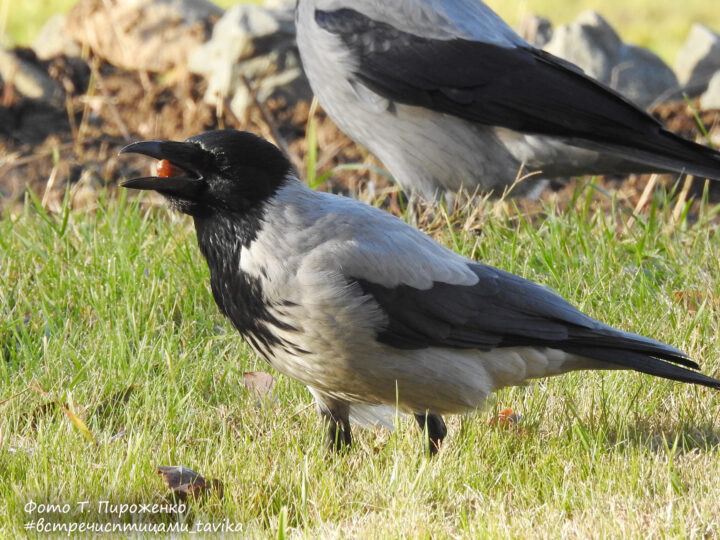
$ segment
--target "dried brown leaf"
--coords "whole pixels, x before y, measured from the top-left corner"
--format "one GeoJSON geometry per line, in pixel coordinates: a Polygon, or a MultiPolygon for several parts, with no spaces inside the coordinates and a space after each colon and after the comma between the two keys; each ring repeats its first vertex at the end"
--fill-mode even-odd
{"type": "Polygon", "coordinates": [[[63,411],[69,419],[74,427],[87,439],[95,444],[97,444],[96,440],[92,433],[82,419],[67,408],[63,407],[62,408],[63,411]]]}
{"type": "Polygon", "coordinates": [[[49,411],[53,404],[58,408],[62,410],[68,418],[73,426],[87,439],[97,445],[95,437],[82,419],[72,411],[67,403],[62,403],[54,396],[37,385],[32,385],[28,388],[46,397],[50,398],[53,402],[44,404],[34,410],[31,420],[34,426],[38,415],[44,414],[49,411]]]}
{"type": "Polygon", "coordinates": [[[157,469],[158,474],[162,474],[169,487],[177,498],[184,500],[188,497],[197,497],[203,494],[214,491],[219,499],[223,497],[223,484],[217,479],[207,480],[199,474],[189,468],[182,466],[158,466],[157,469]]]}
{"type": "Polygon", "coordinates": [[[519,424],[522,418],[519,414],[515,413],[512,409],[506,408],[490,419],[489,425],[493,426],[497,426],[507,428],[519,424]]]}

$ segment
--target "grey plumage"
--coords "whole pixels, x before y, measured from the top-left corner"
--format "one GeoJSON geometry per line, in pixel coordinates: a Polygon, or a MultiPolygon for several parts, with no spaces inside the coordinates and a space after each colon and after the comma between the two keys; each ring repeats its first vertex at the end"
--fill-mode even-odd
{"type": "Polygon", "coordinates": [[[720,381],[690,370],[698,366],[680,350],[652,339],[611,328],[583,314],[555,293],[522,278],[460,256],[395,217],[354,200],[310,190],[299,181],[286,158],[272,145],[247,133],[215,130],[176,144],[158,141],[136,143],[123,150],[171,160],[181,174],[168,178],[144,178],[128,181],[126,187],[157,190],[194,219],[200,248],[209,265],[213,295],[219,307],[259,354],[279,371],[307,385],[315,397],[321,414],[330,421],[327,443],[332,447],[351,443],[349,418],[370,414],[375,407],[397,407],[414,415],[436,447],[446,434],[441,415],[472,410],[481,405],[493,390],[532,379],[583,369],[632,369],[666,378],[720,388],[720,381]]]}
{"type": "Polygon", "coordinates": [[[308,78],[322,106],[343,131],[378,156],[404,189],[432,198],[461,189],[501,192],[514,182],[523,164],[525,173],[538,171],[542,173],[517,185],[512,193],[519,195],[537,191],[544,179],[562,176],[640,172],[682,172],[720,180],[720,154],[665,131],[658,122],[613,91],[584,75],[578,67],[532,47],[507,26],[491,9],[478,0],[299,0],[296,14],[299,48],[308,78]]]}

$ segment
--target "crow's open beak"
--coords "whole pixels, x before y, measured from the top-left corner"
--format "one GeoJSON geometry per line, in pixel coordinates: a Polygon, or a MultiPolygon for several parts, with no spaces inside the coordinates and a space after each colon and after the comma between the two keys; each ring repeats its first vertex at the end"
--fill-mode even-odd
{"type": "Polygon", "coordinates": [[[194,143],[157,140],[131,143],[120,150],[119,154],[132,153],[144,155],[169,162],[169,170],[157,176],[141,177],[122,182],[121,187],[143,190],[155,190],[166,195],[191,199],[206,187],[206,183],[202,176],[201,171],[208,157],[205,151],[194,143]]]}

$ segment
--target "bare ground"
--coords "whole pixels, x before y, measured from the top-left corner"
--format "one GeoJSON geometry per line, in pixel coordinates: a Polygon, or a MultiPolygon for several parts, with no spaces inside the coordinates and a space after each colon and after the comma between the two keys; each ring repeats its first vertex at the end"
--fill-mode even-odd
{"type": "MultiPolygon", "coordinates": [[[[21,52],[60,83],[68,94],[64,106],[56,107],[21,97],[10,84],[0,86],[0,209],[17,208],[29,187],[50,208],[56,207],[69,187],[73,207],[93,206],[99,187],[113,189],[119,180],[147,173],[148,161],[130,156],[118,157],[117,152],[125,144],[138,139],[161,138],[181,140],[204,130],[231,127],[253,131],[284,146],[301,173],[307,148],[305,137],[310,105],[303,102],[291,108],[278,101],[255,106],[245,118],[237,118],[222,100],[212,106],[203,102],[205,81],[189,73],[177,71],[162,75],[125,71],[92,57],[87,61],[61,57],[45,62],[38,61],[29,49],[21,52]]],[[[318,162],[321,173],[341,164],[362,163],[379,166],[377,160],[350,140],[318,109],[315,117],[317,121],[318,162]]],[[[389,190],[391,205],[397,195],[384,177],[367,170],[337,173],[322,189],[352,194],[389,190]]],[[[661,105],[653,112],[673,131],[698,141],[702,136],[691,106],[681,102],[661,105]]],[[[599,178],[594,181],[604,192],[617,194],[618,198],[633,208],[639,203],[650,175],[621,178],[599,178]]],[[[561,203],[572,194],[576,181],[566,184],[556,183],[543,194],[542,199],[555,198],[561,203]]],[[[720,134],[720,111],[703,111],[698,117],[715,138],[720,134]]],[[[704,187],[696,181],[687,196],[699,195],[704,187]]],[[[676,179],[668,176],[660,179],[659,185],[671,186],[676,179]]],[[[712,189],[712,198],[720,200],[720,189],[712,189]]],[[[520,205],[532,210],[537,204],[524,202],[520,205]]]]}

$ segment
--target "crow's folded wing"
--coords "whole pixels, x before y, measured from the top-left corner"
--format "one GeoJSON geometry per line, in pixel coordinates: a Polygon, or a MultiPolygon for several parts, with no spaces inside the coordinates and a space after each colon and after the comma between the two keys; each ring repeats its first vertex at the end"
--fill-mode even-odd
{"type": "Polygon", "coordinates": [[[652,117],[609,88],[589,77],[574,65],[530,46],[503,46],[483,41],[463,39],[434,39],[399,30],[386,22],[377,21],[348,8],[334,11],[315,11],[315,19],[320,27],[336,35],[349,50],[354,64],[354,77],[379,95],[403,104],[423,107],[485,125],[502,127],[525,133],[558,137],[571,144],[600,151],[610,151],[625,158],[671,170],[686,170],[712,178],[720,178],[720,154],[680,138],[667,131],[652,117]]]}
{"type": "Polygon", "coordinates": [[[573,354],[668,378],[719,387],[720,382],[670,364],[664,360],[693,368],[698,366],[681,351],[652,339],[614,329],[585,315],[551,290],[517,276],[460,256],[392,215],[354,200],[308,190],[298,183],[296,188],[280,191],[272,209],[277,232],[266,238],[262,233],[254,244],[263,244],[270,252],[287,251],[284,263],[292,272],[278,296],[302,307],[313,322],[306,326],[321,339],[334,330],[342,342],[359,335],[363,339],[374,339],[396,349],[413,350],[431,347],[488,350],[498,347],[524,346],[557,348],[573,354]],[[288,230],[298,230],[298,235],[288,235],[288,230]],[[300,187],[304,196],[296,196],[300,187]]]}
{"type": "Polygon", "coordinates": [[[361,278],[354,279],[364,293],[378,303],[386,316],[385,326],[378,331],[377,340],[396,348],[410,350],[428,347],[440,347],[487,350],[499,347],[523,346],[556,348],[570,353],[658,376],[720,388],[720,381],[674,365],[678,364],[695,369],[699,366],[678,349],[646,337],[614,329],[583,314],[555,293],[522,278],[482,264],[470,263],[470,267],[479,279],[477,285],[467,286],[436,283],[430,289],[422,290],[403,285],[390,289],[361,278]]]}
{"type": "Polygon", "coordinates": [[[424,290],[405,285],[390,288],[378,285],[367,278],[355,278],[365,294],[372,296],[380,305],[388,317],[388,323],[378,336],[380,340],[399,348],[415,349],[430,346],[445,346],[461,348],[491,348],[501,346],[540,345],[555,346],[576,342],[585,344],[614,345],[623,344],[657,349],[673,355],[684,356],[680,351],[649,339],[615,330],[585,315],[554,292],[520,277],[480,263],[468,263],[468,268],[479,277],[475,285],[455,285],[439,282],[424,290]]]}

